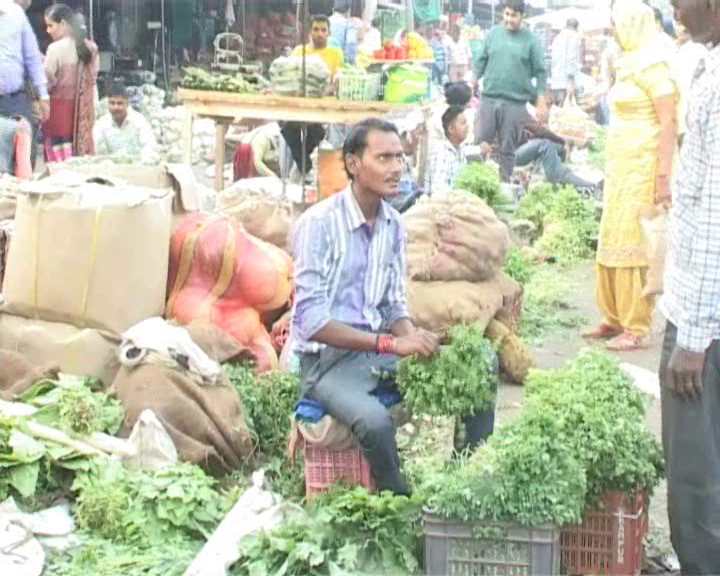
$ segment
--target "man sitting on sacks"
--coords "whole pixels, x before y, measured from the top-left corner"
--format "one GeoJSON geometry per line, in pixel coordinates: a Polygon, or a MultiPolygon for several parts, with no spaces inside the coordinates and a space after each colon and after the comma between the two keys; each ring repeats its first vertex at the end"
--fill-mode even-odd
{"type": "MultiPolygon", "coordinates": [[[[414,355],[429,357],[438,352],[439,340],[435,334],[415,327],[409,317],[406,296],[405,246],[404,233],[399,214],[385,201],[397,194],[404,167],[403,147],[396,126],[372,117],[354,126],[344,144],[343,152],[345,167],[351,182],[346,189],[312,207],[299,220],[292,239],[295,268],[295,299],[293,319],[295,350],[299,355],[302,394],[324,405],[329,414],[351,429],[369,462],[378,489],[408,495],[409,488],[401,475],[393,423],[389,412],[372,393],[379,385],[377,374],[392,371],[398,358],[414,355]]],[[[495,411],[491,410],[465,419],[466,436],[468,445],[475,446],[492,432],[495,411]]]]}

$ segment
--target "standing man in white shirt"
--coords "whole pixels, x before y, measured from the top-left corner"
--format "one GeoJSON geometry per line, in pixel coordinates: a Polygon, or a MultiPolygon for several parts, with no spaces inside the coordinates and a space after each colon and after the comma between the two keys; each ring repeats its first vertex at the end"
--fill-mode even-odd
{"type": "Polygon", "coordinates": [[[578,31],[579,23],[577,19],[571,17],[566,24],[566,28],[559,33],[552,43],[551,52],[551,71],[550,86],[553,99],[555,105],[561,106],[567,97],[575,97],[576,89],[576,82],[581,71],[581,37],[578,31]]]}
{"type": "Polygon", "coordinates": [[[660,307],[667,320],[660,366],[663,444],[665,455],[671,540],[679,559],[682,574],[720,574],[720,225],[720,56],[720,0],[672,0],[677,19],[684,25],[694,41],[708,46],[709,50],[695,70],[688,104],[687,125],[678,174],[673,193],[669,235],[669,255],[665,277],[665,291],[660,307]]]}
{"type": "Polygon", "coordinates": [[[151,126],[144,116],[130,107],[128,95],[124,85],[116,83],[111,86],[108,96],[108,112],[94,124],[93,134],[97,155],[122,155],[149,161],[156,161],[158,152],[156,140],[151,126]]]}

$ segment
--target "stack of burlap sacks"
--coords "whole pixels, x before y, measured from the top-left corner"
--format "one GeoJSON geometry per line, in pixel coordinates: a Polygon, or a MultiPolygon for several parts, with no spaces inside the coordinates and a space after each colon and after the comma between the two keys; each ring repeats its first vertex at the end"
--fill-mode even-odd
{"type": "Polygon", "coordinates": [[[532,364],[531,356],[515,333],[522,305],[522,287],[505,274],[503,268],[510,241],[507,227],[487,204],[468,192],[454,191],[446,194],[424,197],[403,215],[407,236],[408,297],[411,314],[416,325],[440,334],[445,334],[450,327],[459,324],[474,324],[486,330],[486,335],[498,345],[501,367],[511,380],[521,384],[532,364]]]}
{"type": "MultiPolygon", "coordinates": [[[[110,163],[71,170],[58,167],[50,177],[20,186],[13,194],[14,230],[2,292],[5,304],[0,309],[0,349],[47,373],[56,371],[98,378],[122,400],[127,414],[121,434],[128,434],[143,409],[151,407],[170,434],[181,457],[215,471],[235,469],[253,450],[240,397],[224,375],[213,386],[198,386],[181,365],[145,363],[134,367],[119,364],[117,352],[121,334],[144,319],[165,315],[188,325],[192,337],[210,358],[220,362],[243,357],[266,358],[265,369],[278,366],[268,331],[254,333],[248,326],[248,320],[261,324],[261,314],[280,315],[287,307],[291,290],[291,266],[288,256],[252,237],[226,216],[198,213],[199,203],[189,187],[191,174],[188,167],[121,167],[110,163]],[[238,310],[238,303],[251,298],[260,299],[259,309],[238,310]],[[263,280],[273,274],[272,291],[263,280]],[[174,224],[182,233],[172,235],[174,224]]],[[[20,391],[8,384],[5,399],[20,391]]]]}

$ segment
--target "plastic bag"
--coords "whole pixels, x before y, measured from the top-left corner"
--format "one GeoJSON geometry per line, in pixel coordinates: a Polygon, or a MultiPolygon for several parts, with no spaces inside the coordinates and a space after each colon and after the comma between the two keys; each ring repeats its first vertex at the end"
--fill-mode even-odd
{"type": "Polygon", "coordinates": [[[667,209],[662,206],[652,206],[642,211],[639,216],[642,232],[647,244],[648,267],[645,285],[643,291],[643,296],[655,296],[663,293],[663,279],[667,247],[667,226],[668,216],[667,209]]]}

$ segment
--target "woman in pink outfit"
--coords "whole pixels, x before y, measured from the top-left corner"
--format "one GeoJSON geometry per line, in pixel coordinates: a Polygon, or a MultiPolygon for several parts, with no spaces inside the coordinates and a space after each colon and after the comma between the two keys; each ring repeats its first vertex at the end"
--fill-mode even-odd
{"type": "Polygon", "coordinates": [[[46,161],[51,162],[63,161],[72,156],[93,155],[94,151],[92,132],[95,116],[94,104],[95,91],[99,62],[97,46],[89,40],[79,15],[76,15],[66,4],[54,4],[45,11],[45,19],[48,33],[53,41],[48,48],[45,63],[50,99],[50,116],[43,126],[46,161]]]}

